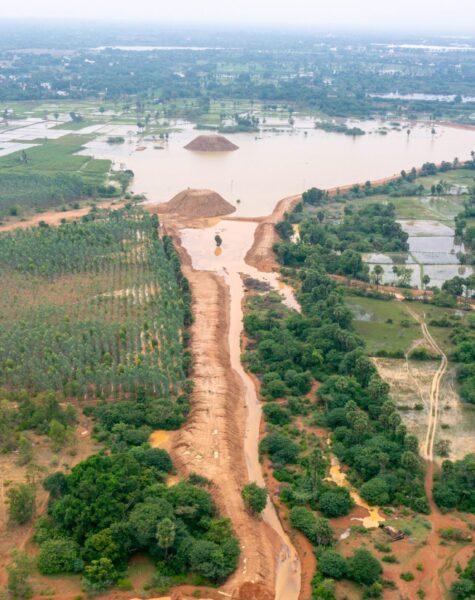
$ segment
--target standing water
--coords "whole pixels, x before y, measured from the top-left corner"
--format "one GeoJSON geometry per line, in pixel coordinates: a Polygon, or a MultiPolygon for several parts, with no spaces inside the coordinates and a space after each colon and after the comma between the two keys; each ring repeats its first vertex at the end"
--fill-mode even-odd
{"type": "Polygon", "coordinates": [[[150,202],[166,202],[185,188],[208,188],[217,192],[237,207],[236,216],[262,216],[272,213],[277,199],[297,194],[311,187],[327,188],[386,177],[428,162],[452,161],[456,156],[461,160],[469,159],[471,150],[475,150],[475,131],[435,126],[437,134],[431,135],[431,126],[423,125],[414,126],[409,135],[404,131],[388,130],[384,136],[377,132],[381,123],[371,121],[358,124],[369,132],[365,135],[355,137],[313,129],[313,122],[309,121],[307,130],[301,125],[294,129],[288,128],[279,132],[263,132],[257,135],[244,133],[227,135],[228,139],[240,147],[235,152],[196,152],[185,150],[183,146],[192,140],[198,133],[191,125],[181,125],[182,131],[171,134],[169,141],[140,140],[138,146],[145,150],[137,151],[137,137],[130,135],[125,144],[113,148],[104,140],[111,134],[109,127],[103,138],[89,143],[81,153],[114,160],[117,166],[122,163],[135,172],[133,190],[137,193],[144,193],[150,202]]]}
{"type": "MultiPolygon", "coordinates": [[[[245,394],[244,398],[247,411],[244,451],[249,480],[265,487],[258,451],[260,425],[262,413],[254,384],[243,368],[241,361],[241,336],[243,329],[243,316],[242,303],[244,296],[244,289],[241,273],[265,282],[283,294],[284,301],[290,308],[299,309],[290,287],[280,284],[276,274],[263,273],[245,263],[244,256],[252,244],[256,224],[249,222],[221,221],[217,227],[202,229],[184,229],[181,233],[182,244],[192,258],[192,264],[195,269],[213,271],[223,276],[229,287],[230,295],[230,311],[229,344],[231,365],[242,381],[245,394]],[[214,253],[214,233],[219,233],[223,240],[221,253],[214,253]]],[[[280,539],[281,547],[277,561],[275,589],[275,600],[297,600],[300,591],[301,571],[299,558],[288,536],[284,530],[272,502],[269,499],[262,516],[266,523],[273,529],[280,539]]]]}
{"type": "MultiPolygon", "coordinates": [[[[229,135],[228,139],[240,147],[236,152],[217,153],[189,152],[182,147],[197,135],[190,124],[186,124],[180,132],[172,133],[169,142],[140,140],[133,134],[122,147],[113,149],[103,140],[99,139],[87,145],[83,153],[114,160],[116,165],[132,169],[135,174],[133,188],[135,193],[145,193],[150,203],[163,203],[185,188],[209,188],[219,193],[237,207],[236,215],[260,216],[272,213],[278,198],[293,195],[313,186],[328,188],[387,177],[427,162],[451,161],[456,157],[465,161],[475,147],[475,131],[437,127],[436,135],[431,134],[432,126],[423,125],[411,126],[411,133],[387,129],[381,136],[381,123],[373,122],[358,125],[366,130],[368,134],[356,138],[314,129],[312,122],[300,123],[297,129],[287,128],[280,131],[229,135]]],[[[253,383],[241,365],[242,302],[244,294],[241,273],[264,281],[283,292],[287,303],[294,308],[298,308],[290,290],[279,286],[276,274],[264,274],[246,264],[243,258],[253,241],[256,223],[221,221],[219,226],[202,230],[186,229],[182,231],[182,242],[189,254],[195,269],[213,271],[223,276],[230,289],[230,320],[229,341],[231,364],[243,383],[247,410],[247,419],[244,449],[249,479],[263,485],[264,481],[258,455],[259,426],[261,410],[253,383]],[[222,251],[215,253],[214,234],[219,232],[223,240],[222,251]]],[[[301,583],[301,569],[297,554],[282,526],[272,503],[268,502],[263,517],[281,539],[281,551],[277,561],[276,600],[297,600],[301,583]]],[[[114,132],[108,129],[103,138],[114,132]]]]}

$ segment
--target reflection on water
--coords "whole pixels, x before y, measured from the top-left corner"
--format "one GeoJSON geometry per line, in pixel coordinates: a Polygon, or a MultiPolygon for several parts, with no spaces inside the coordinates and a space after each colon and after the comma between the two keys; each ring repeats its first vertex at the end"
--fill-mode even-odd
{"type": "Polygon", "coordinates": [[[410,284],[422,288],[422,277],[427,274],[430,278],[430,285],[441,287],[445,281],[458,275],[465,277],[473,272],[472,267],[459,264],[457,254],[465,251],[463,244],[458,243],[455,237],[455,231],[450,227],[437,221],[421,220],[400,220],[402,228],[408,233],[409,253],[389,254],[370,253],[364,256],[364,259],[373,271],[375,265],[380,265],[383,269],[382,282],[388,284],[397,283],[397,277],[393,271],[393,265],[405,265],[412,270],[410,284]]]}
{"type": "Polygon", "coordinates": [[[385,136],[376,135],[375,131],[381,123],[371,121],[359,125],[368,130],[367,135],[354,137],[313,129],[313,121],[299,120],[299,127],[285,129],[282,133],[262,132],[257,135],[244,133],[226,135],[230,140],[239,146],[239,151],[220,153],[190,152],[182,148],[199,133],[190,124],[181,126],[183,130],[172,134],[162,150],[153,149],[158,142],[142,140],[139,145],[146,150],[136,152],[137,140],[113,148],[103,140],[96,140],[87,145],[83,153],[92,153],[99,158],[111,158],[123,163],[135,172],[134,193],[145,193],[151,202],[166,202],[178,192],[188,187],[213,189],[233,204],[237,204],[237,215],[256,216],[270,214],[279,199],[298,193],[313,186],[326,188],[388,176],[428,161],[439,162],[457,157],[462,160],[470,158],[470,152],[475,146],[475,131],[437,127],[437,135],[431,135],[431,127],[419,125],[414,127],[409,136],[403,131],[391,131],[385,136]]]}

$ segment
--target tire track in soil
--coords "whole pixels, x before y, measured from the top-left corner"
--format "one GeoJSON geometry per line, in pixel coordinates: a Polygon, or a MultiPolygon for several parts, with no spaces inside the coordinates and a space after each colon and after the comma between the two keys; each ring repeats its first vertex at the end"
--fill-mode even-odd
{"type": "MultiPolygon", "coordinates": [[[[447,368],[448,362],[447,357],[430,333],[427,326],[425,319],[409,308],[407,308],[409,313],[420,325],[423,336],[432,351],[441,357],[441,362],[432,380],[429,397],[429,414],[426,435],[423,447],[423,456],[428,461],[433,462],[434,458],[434,447],[437,430],[439,409],[440,385],[447,368]]],[[[433,470],[429,467],[428,472],[433,470]]]]}

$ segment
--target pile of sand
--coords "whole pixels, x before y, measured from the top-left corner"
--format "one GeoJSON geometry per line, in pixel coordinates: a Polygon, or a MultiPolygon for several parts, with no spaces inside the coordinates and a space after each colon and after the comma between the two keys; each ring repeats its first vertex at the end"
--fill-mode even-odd
{"type": "Polygon", "coordinates": [[[183,217],[214,217],[226,215],[233,213],[236,209],[219,194],[209,189],[192,189],[188,188],[175,196],[167,203],[160,205],[159,212],[173,213],[183,217]]]}
{"type": "Polygon", "coordinates": [[[208,135],[200,135],[193,140],[184,147],[185,149],[195,151],[214,152],[235,151],[239,147],[224,137],[224,136],[213,134],[208,135]]]}

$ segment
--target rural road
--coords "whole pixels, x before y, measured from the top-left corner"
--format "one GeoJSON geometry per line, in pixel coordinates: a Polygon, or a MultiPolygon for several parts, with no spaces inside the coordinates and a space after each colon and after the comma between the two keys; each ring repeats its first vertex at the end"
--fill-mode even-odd
{"type": "Polygon", "coordinates": [[[441,357],[441,361],[431,383],[429,399],[429,411],[426,435],[422,451],[424,458],[429,461],[434,461],[434,446],[437,429],[439,409],[440,393],[440,384],[447,368],[448,361],[445,354],[430,333],[424,318],[408,308],[408,311],[411,315],[420,325],[423,336],[431,350],[441,357]]]}

